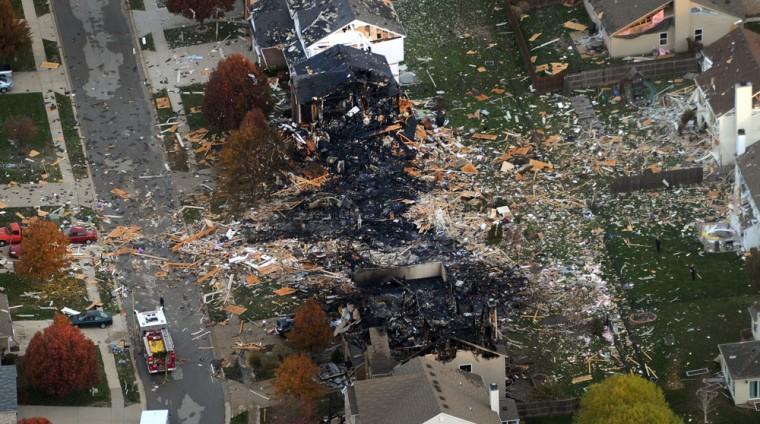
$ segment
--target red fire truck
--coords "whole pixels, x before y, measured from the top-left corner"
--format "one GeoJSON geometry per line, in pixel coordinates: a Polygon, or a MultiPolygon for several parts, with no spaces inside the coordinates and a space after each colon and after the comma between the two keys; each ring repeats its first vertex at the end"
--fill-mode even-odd
{"type": "Polygon", "coordinates": [[[157,310],[141,312],[135,311],[142,341],[144,346],[144,355],[148,371],[151,374],[160,372],[171,371],[175,369],[175,354],[173,341],[167,327],[167,321],[162,308],[157,310]]]}

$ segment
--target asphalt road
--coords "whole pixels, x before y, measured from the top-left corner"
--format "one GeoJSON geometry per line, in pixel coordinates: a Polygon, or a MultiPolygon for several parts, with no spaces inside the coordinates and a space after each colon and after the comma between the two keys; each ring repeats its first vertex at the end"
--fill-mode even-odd
{"type": "MultiPolygon", "coordinates": [[[[109,226],[139,224],[146,238],[145,252],[164,257],[171,256],[163,236],[169,228],[176,203],[164,150],[153,126],[152,106],[139,69],[124,5],[117,0],[52,0],[52,4],[61,39],[67,68],[73,91],[96,191],[104,206],[104,214],[120,216],[109,226]],[[111,194],[112,188],[119,188],[130,193],[130,199],[125,201],[111,194]]],[[[169,375],[149,376],[138,355],[137,366],[146,389],[148,409],[169,409],[175,423],[189,424],[224,423],[225,412],[222,384],[210,375],[211,351],[197,347],[212,345],[207,336],[192,340],[204,326],[198,291],[190,277],[171,280],[156,277],[156,262],[126,255],[121,257],[118,269],[118,279],[132,290],[135,308],[142,310],[153,309],[158,305],[159,296],[163,296],[179,362],[178,369],[169,375]]],[[[133,316],[129,314],[132,333],[136,335],[133,316]]],[[[131,344],[137,349],[139,345],[134,338],[131,344]]]]}

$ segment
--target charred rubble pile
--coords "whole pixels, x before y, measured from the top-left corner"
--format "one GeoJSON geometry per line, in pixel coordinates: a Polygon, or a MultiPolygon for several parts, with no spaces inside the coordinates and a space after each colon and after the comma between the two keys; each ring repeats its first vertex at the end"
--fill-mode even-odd
{"type": "Polygon", "coordinates": [[[352,287],[346,292],[343,284],[334,294],[345,299],[345,303],[330,301],[332,305],[349,304],[358,306],[362,323],[351,327],[352,340],[359,344],[366,344],[368,327],[382,326],[388,330],[391,348],[402,358],[415,349],[434,348],[450,337],[457,337],[492,347],[500,339],[499,321],[505,320],[509,312],[523,304],[520,294],[526,283],[526,278],[510,266],[487,261],[444,233],[433,231],[421,231],[409,210],[425,194],[434,189],[435,180],[419,178],[412,170],[418,159],[415,150],[391,132],[365,138],[341,139],[323,136],[309,166],[312,185],[302,184],[303,190],[286,190],[274,198],[287,205],[273,213],[265,208],[252,212],[245,224],[248,243],[271,243],[284,239],[315,243],[338,240],[328,266],[323,260],[321,266],[330,271],[350,276],[352,287]],[[439,264],[440,272],[422,276],[399,274],[399,269],[425,267],[431,263],[439,264]],[[378,274],[378,279],[366,277],[378,274]]]}

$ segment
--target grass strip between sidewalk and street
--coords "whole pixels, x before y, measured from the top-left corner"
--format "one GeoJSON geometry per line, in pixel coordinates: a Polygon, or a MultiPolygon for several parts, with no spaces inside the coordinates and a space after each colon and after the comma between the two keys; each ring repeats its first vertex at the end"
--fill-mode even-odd
{"type": "Polygon", "coordinates": [[[86,179],[88,176],[88,172],[86,160],[81,138],[78,129],[78,124],[75,116],[71,98],[59,93],[55,93],[56,101],[58,108],[60,118],[67,152],[72,169],[73,174],[76,179],[86,179]]]}

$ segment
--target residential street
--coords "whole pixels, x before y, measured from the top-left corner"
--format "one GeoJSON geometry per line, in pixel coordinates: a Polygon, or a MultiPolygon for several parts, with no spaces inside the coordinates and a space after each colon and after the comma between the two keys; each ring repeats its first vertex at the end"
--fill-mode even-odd
{"type": "MultiPolygon", "coordinates": [[[[97,2],[69,1],[52,1],[75,98],[98,199],[104,203],[103,214],[115,216],[112,224],[139,225],[148,240],[143,249],[153,255],[167,257],[171,255],[162,236],[168,228],[176,204],[163,148],[154,130],[150,104],[135,54],[124,4],[116,0],[97,2]],[[110,193],[116,187],[129,193],[129,200],[121,199],[110,193]]],[[[118,279],[131,289],[136,309],[151,309],[157,307],[160,295],[164,298],[178,357],[178,369],[168,376],[148,376],[139,357],[141,350],[136,338],[133,317],[128,315],[137,362],[146,389],[148,409],[169,409],[175,423],[224,423],[224,402],[221,382],[210,377],[211,350],[198,350],[198,346],[210,346],[207,336],[194,341],[192,334],[203,328],[203,316],[198,307],[199,297],[196,287],[187,281],[169,281],[155,277],[154,270],[142,257],[129,256],[122,258],[118,279]]]]}

